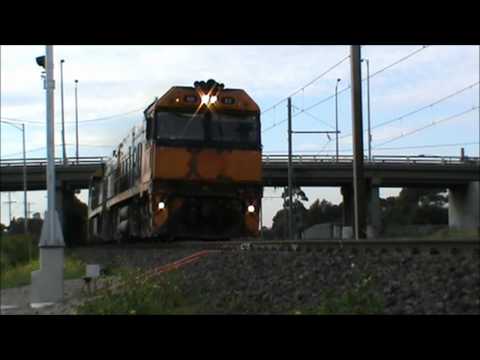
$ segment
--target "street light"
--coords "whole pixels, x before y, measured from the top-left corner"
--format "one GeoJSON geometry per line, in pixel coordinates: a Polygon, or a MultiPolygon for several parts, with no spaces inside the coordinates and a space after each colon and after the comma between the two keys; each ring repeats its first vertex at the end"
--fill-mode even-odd
{"type": "Polygon", "coordinates": [[[338,136],[338,85],[341,80],[342,79],[338,78],[336,83],[335,92],[335,108],[336,128],[336,160],[338,163],[339,157],[338,136]]]}
{"type": "Polygon", "coordinates": [[[63,161],[65,165],[67,160],[66,154],[65,141],[64,117],[64,100],[63,79],[63,64],[65,61],[63,58],[60,62],[61,78],[61,102],[62,130],[62,141],[63,161]]]}
{"type": "Polygon", "coordinates": [[[369,60],[367,59],[362,59],[361,62],[366,62],[367,68],[367,96],[368,110],[367,114],[368,120],[368,158],[370,162],[371,160],[371,142],[372,138],[371,133],[370,109],[370,77],[369,64],[369,60]]]}
{"type": "Polygon", "coordinates": [[[79,157],[78,138],[78,103],[77,92],[78,80],[75,80],[75,112],[76,130],[76,157],[77,163],[78,165],[79,157]]]}
{"type": "Polygon", "coordinates": [[[24,199],[24,232],[26,235],[28,231],[27,216],[27,187],[26,166],[26,160],[25,139],[25,124],[21,123],[21,127],[11,122],[1,120],[3,121],[0,122],[7,124],[8,124],[21,131],[22,131],[23,154],[23,177],[24,199]]]}

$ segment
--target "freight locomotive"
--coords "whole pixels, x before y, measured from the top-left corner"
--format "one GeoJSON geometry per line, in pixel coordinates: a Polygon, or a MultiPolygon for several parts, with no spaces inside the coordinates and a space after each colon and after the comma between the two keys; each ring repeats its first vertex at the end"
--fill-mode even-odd
{"type": "Polygon", "coordinates": [[[262,193],[262,163],[259,107],[244,90],[227,88],[213,80],[194,82],[194,87],[174,86],[144,110],[144,118],[141,125],[134,127],[114,151],[113,155],[91,179],[89,195],[88,229],[89,241],[126,241],[132,239],[215,239],[254,238],[258,236],[262,193]]]}

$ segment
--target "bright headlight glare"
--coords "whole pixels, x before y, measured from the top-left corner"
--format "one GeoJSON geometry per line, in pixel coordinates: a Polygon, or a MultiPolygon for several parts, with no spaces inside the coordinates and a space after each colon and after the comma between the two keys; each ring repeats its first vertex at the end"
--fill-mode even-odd
{"type": "Polygon", "coordinates": [[[161,210],[165,208],[165,203],[162,201],[158,203],[158,209],[159,209],[161,210]]]}
{"type": "Polygon", "coordinates": [[[253,205],[249,205],[247,209],[249,213],[254,213],[255,211],[255,207],[253,205]]]}
{"type": "Polygon", "coordinates": [[[202,95],[201,98],[202,103],[205,104],[211,104],[216,102],[217,100],[217,96],[202,95]]]}

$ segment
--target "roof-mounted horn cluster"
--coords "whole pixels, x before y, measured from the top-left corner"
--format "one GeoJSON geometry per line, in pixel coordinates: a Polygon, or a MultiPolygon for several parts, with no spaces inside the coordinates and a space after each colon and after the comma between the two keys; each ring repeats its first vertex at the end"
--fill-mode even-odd
{"type": "Polygon", "coordinates": [[[194,82],[194,86],[196,89],[200,89],[203,93],[207,93],[211,95],[215,95],[219,92],[224,89],[224,84],[222,83],[218,83],[214,80],[210,78],[207,82],[203,81],[196,81],[194,82]]]}

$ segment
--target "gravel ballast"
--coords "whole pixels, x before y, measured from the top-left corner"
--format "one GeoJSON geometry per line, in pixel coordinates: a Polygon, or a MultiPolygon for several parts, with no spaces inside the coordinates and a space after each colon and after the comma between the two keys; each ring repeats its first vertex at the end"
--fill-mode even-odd
{"type": "Polygon", "coordinates": [[[372,296],[382,299],[385,314],[480,314],[480,279],[479,258],[477,254],[450,255],[404,254],[391,253],[383,254],[368,254],[355,255],[339,250],[330,254],[290,252],[234,252],[210,255],[183,269],[187,284],[190,288],[190,293],[200,292],[202,301],[209,304],[211,311],[222,313],[226,303],[228,310],[243,313],[291,313],[297,310],[318,308],[325,294],[330,292],[340,297],[370,277],[370,286],[365,289],[372,296]]]}
{"type": "MultiPolygon", "coordinates": [[[[368,281],[363,290],[367,295],[382,300],[382,309],[373,313],[392,314],[480,314],[480,258],[478,252],[464,252],[460,254],[413,254],[409,252],[365,253],[353,254],[349,251],[338,248],[329,252],[277,251],[235,251],[213,252],[177,270],[185,298],[194,304],[199,313],[223,314],[227,313],[253,314],[318,313],[327,296],[337,299],[368,281]]],[[[199,251],[196,249],[140,249],[80,248],[71,250],[72,254],[87,263],[97,263],[107,267],[123,267],[148,269],[175,261],[199,251]]],[[[53,309],[47,313],[73,313],[70,305],[53,309]]],[[[23,313],[14,310],[7,313],[23,313]]],[[[75,293],[79,286],[75,283],[75,293]]]]}

